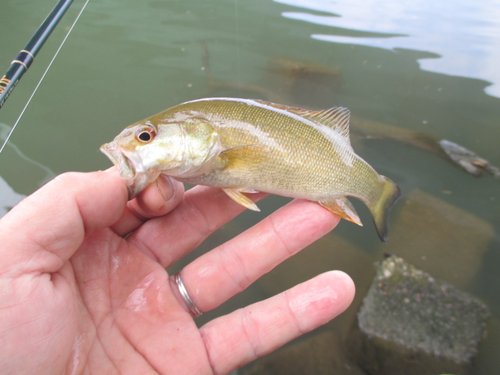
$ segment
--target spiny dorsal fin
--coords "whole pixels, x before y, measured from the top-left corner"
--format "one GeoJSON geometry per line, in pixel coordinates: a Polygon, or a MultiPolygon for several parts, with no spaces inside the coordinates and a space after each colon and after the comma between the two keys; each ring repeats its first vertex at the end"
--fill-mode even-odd
{"type": "Polygon", "coordinates": [[[304,117],[330,127],[336,130],[343,136],[349,140],[349,127],[350,113],[349,109],[342,107],[334,107],[325,110],[317,111],[304,111],[306,112],[300,115],[304,117]]]}
{"type": "Polygon", "coordinates": [[[347,139],[350,142],[349,133],[350,110],[344,107],[332,107],[332,108],[319,111],[313,111],[305,109],[272,103],[256,100],[257,102],[274,107],[275,108],[288,111],[295,114],[313,121],[318,122],[334,129],[347,139]]]}

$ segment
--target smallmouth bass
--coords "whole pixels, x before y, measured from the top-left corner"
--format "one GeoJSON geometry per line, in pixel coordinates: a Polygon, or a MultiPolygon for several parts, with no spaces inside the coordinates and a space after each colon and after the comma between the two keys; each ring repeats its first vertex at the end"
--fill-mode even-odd
{"type": "Polygon", "coordinates": [[[399,187],[385,176],[380,175],[352,150],[349,137],[350,111],[342,106],[320,111],[313,111],[256,100],[228,98],[208,98],[185,102],[126,127],[112,142],[102,145],[100,150],[109,157],[119,170],[121,178],[125,180],[129,189],[129,199],[133,198],[162,173],[186,183],[220,187],[234,200],[249,209],[259,211],[258,207],[244,194],[260,191],[284,196],[311,200],[347,220],[363,225],[347,196],[359,199],[366,204],[371,213],[380,239],[386,242],[389,211],[400,195],[399,187]]]}

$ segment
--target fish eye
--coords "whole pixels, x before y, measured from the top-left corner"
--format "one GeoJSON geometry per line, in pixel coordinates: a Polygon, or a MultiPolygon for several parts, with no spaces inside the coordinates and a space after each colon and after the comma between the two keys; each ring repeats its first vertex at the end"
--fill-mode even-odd
{"type": "Polygon", "coordinates": [[[136,133],[136,139],[142,143],[147,143],[154,139],[156,135],[156,130],[152,127],[146,127],[139,129],[136,133]]]}

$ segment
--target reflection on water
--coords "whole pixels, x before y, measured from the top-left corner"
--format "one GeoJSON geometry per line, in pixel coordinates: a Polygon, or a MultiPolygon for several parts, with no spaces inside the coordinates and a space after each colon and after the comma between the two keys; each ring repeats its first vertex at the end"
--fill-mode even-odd
{"type": "Polygon", "coordinates": [[[393,50],[402,48],[435,53],[433,58],[427,57],[419,62],[422,69],[446,74],[483,79],[494,84],[485,90],[491,95],[500,96],[500,51],[498,47],[500,43],[500,1],[492,1],[484,3],[472,3],[465,1],[450,3],[429,0],[398,4],[391,0],[375,0],[363,1],[362,5],[351,1],[339,1],[333,2],[302,0],[274,0],[280,3],[332,14],[328,15],[305,12],[283,12],[283,16],[291,19],[314,23],[332,28],[331,32],[311,34],[311,38],[336,43],[357,44],[393,50]]]}
{"type": "MultiPolygon", "coordinates": [[[[176,104],[212,94],[270,99],[311,108],[326,108],[335,105],[348,107],[356,120],[388,126],[390,138],[359,132],[351,137],[355,151],[379,171],[398,183],[404,195],[392,213],[388,245],[380,245],[374,231],[343,222],[336,230],[259,280],[249,289],[202,319],[207,319],[272,295],[331,268],[343,269],[355,279],[360,299],[373,274],[372,263],[381,258],[384,251],[403,254],[435,277],[442,278],[485,301],[493,313],[489,336],[480,349],[476,374],[495,374],[500,364],[497,354],[500,347],[500,234],[500,181],[487,174],[478,179],[429,153],[394,139],[401,135],[423,133],[436,140],[446,139],[465,147],[496,166],[500,165],[498,149],[500,110],[498,95],[498,0],[482,5],[439,1],[405,4],[395,1],[374,2],[278,1],[273,0],[200,2],[196,1],[157,1],[108,0],[90,3],[0,157],[0,175],[15,192],[28,195],[54,173],[72,170],[84,171],[108,168],[110,163],[97,149],[127,125],[176,104]],[[202,41],[209,51],[209,63],[205,62],[202,41]],[[213,79],[207,78],[208,67],[213,79]]],[[[52,0],[40,0],[32,10],[22,2],[10,0],[0,5],[12,15],[1,27],[0,51],[12,50],[12,56],[0,55],[0,66],[6,67],[31,34],[20,19],[32,21],[34,30],[54,4],[52,0]]],[[[44,67],[82,3],[77,0],[1,111],[0,121],[11,126],[44,67]]],[[[203,243],[185,262],[248,228],[287,200],[272,196],[259,205],[263,213],[246,212],[203,243]]],[[[355,311],[355,307],[326,328],[343,334],[355,311]]],[[[369,213],[363,206],[355,206],[362,219],[368,222],[369,213]]]]}

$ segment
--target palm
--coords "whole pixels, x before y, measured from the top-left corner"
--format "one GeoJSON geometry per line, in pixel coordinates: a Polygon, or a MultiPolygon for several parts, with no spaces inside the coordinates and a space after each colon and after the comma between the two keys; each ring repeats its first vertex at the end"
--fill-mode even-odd
{"type": "MultiPolygon", "coordinates": [[[[344,273],[324,274],[279,295],[211,321],[199,329],[190,315],[172,279],[164,270],[196,247],[211,233],[243,210],[217,189],[198,187],[183,195],[180,186],[161,180],[126,205],[126,188],[115,173],[94,173],[62,176],[27,199],[2,220],[0,227],[0,254],[6,261],[0,271],[1,288],[10,292],[0,298],[0,345],[5,349],[0,356],[0,364],[7,373],[156,373],[199,374],[226,373],[279,347],[291,339],[328,321],[345,309],[352,300],[354,289],[352,282],[344,273]],[[23,220],[28,211],[33,220],[23,220]]],[[[182,279],[192,299],[201,311],[209,311],[241,291],[263,274],[331,229],[339,220],[316,204],[296,200],[244,233],[190,263],[182,270],[182,279]]]]}
{"type": "Polygon", "coordinates": [[[203,374],[209,370],[206,351],[198,329],[192,318],[178,302],[171,289],[166,271],[159,264],[134,246],[129,244],[109,230],[98,234],[99,239],[89,239],[75,255],[72,260],[82,305],[78,313],[80,322],[83,318],[87,323],[81,329],[87,339],[82,349],[87,357],[87,368],[113,368],[119,373],[146,373],[151,372],[184,374],[203,374]],[[97,249],[92,243],[96,240],[107,240],[114,245],[104,249],[97,249]],[[96,262],[88,262],[89,251],[95,255],[96,262]],[[182,363],[181,369],[176,369],[177,363],[182,363]],[[176,355],[171,357],[166,356],[170,352],[176,355]]]}

